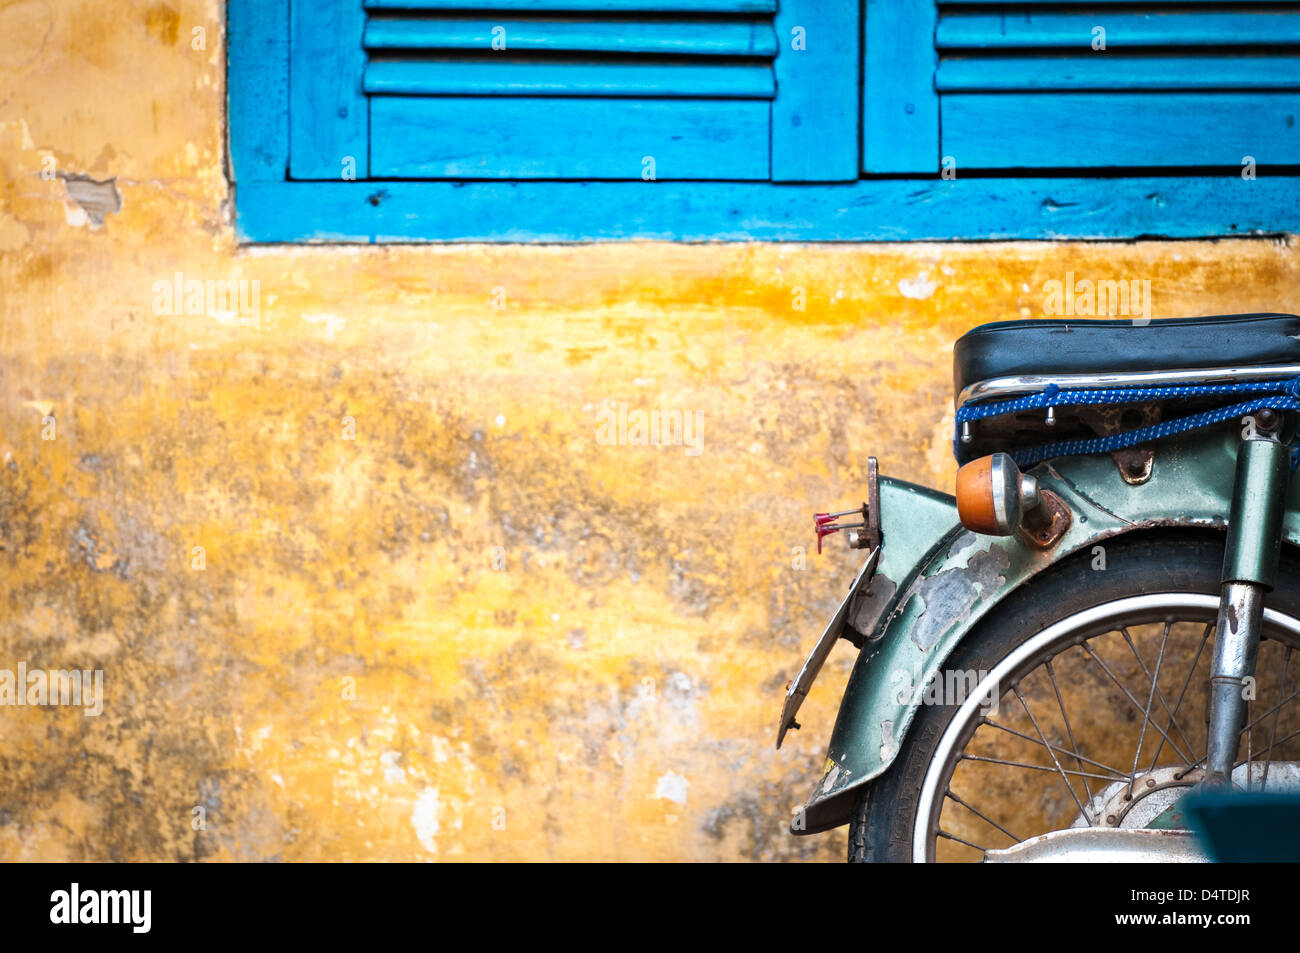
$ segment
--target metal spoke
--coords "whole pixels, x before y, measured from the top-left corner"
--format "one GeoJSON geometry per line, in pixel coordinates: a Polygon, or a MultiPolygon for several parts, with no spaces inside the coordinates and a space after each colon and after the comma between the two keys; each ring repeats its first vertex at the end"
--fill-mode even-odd
{"type": "MultiPolygon", "coordinates": [[[[1300,737],[1300,729],[1297,729],[1278,741],[1276,745],[1284,745],[1293,738],[1300,737]]],[[[1239,766],[1245,762],[1238,762],[1234,767],[1239,766]]]]}
{"type": "MultiPolygon", "coordinates": [[[[1116,686],[1121,690],[1135,709],[1142,712],[1142,707],[1124,685],[1118,679],[1110,669],[1085,642],[1081,646],[1099,665],[1116,686]]],[[[1157,725],[1153,725],[1186,763],[1191,761],[1191,755],[1182,751],[1169,735],[1157,725]]]]}
{"type": "MultiPolygon", "coordinates": [[[[1297,689],[1270,709],[1257,717],[1242,728],[1240,734],[1248,731],[1269,716],[1280,710],[1283,705],[1300,695],[1300,689],[1297,689]]],[[[1187,766],[1187,769],[1174,776],[1179,779],[1184,776],[1190,771],[1203,763],[1205,757],[1203,756],[1187,766]]],[[[1299,729],[1277,744],[1281,744],[1300,733],[1299,729]]]]}
{"type": "Polygon", "coordinates": [[[979,851],[982,853],[986,853],[988,849],[972,843],[943,830],[939,828],[937,835],[960,843],[971,848],[979,851]]]}
{"type": "Polygon", "coordinates": [[[1013,690],[1046,748],[1057,770],[1084,818],[1090,827],[1094,825],[1092,819],[1078,798],[1076,793],[1040,727],[1037,721],[1030,710],[1018,686],[1013,686],[1013,690]]]}
{"type": "Polygon", "coordinates": [[[1243,731],[1256,725],[1270,715],[1275,713],[1288,702],[1300,696],[1300,689],[1297,689],[1283,699],[1274,706],[1249,723],[1243,731]]]}
{"type": "MultiPolygon", "coordinates": [[[[1107,604],[1101,616],[1094,611],[1061,622],[1061,629],[1049,642],[1037,637],[1032,660],[1019,654],[999,662],[997,673],[1015,697],[1029,723],[1021,729],[1009,715],[1005,724],[968,709],[947,753],[944,779],[923,789],[918,808],[924,803],[932,849],[941,837],[982,855],[1025,840],[1008,826],[1013,824],[1030,838],[1056,825],[1049,817],[1066,812],[1055,785],[1062,782],[1088,828],[1102,825],[1107,812],[1096,804],[1113,792],[1115,801],[1140,798],[1138,781],[1160,769],[1185,777],[1204,768],[1199,702],[1204,685],[1191,688],[1217,626],[1201,612],[1201,603],[1170,593],[1149,595],[1118,612],[1107,604]],[[976,801],[985,800],[987,811],[953,791],[954,776],[963,760],[1055,775],[1056,780],[973,769],[990,789],[1021,789],[1030,803],[1041,801],[1041,807],[1025,811],[989,798],[982,787],[962,787],[976,801]],[[1141,718],[1133,755],[1119,754],[1126,767],[1119,769],[1083,754],[1087,750],[1111,758],[1110,740],[1121,753],[1134,716],[1112,704],[1089,704],[1078,694],[1080,673],[1105,693],[1107,680],[1141,718]],[[1034,692],[1037,706],[1052,708],[1043,685],[1023,682],[1036,668],[1045,669],[1061,723],[1055,725],[1049,712],[1040,719],[1027,700],[1034,692]],[[1155,640],[1154,624],[1162,625],[1156,657],[1149,665],[1145,658],[1155,640]],[[984,724],[1010,736],[1006,739],[976,733],[984,724]],[[1113,635],[1120,635],[1134,661],[1112,643],[1113,635]],[[1073,647],[1083,650],[1084,668],[1077,670],[1073,647]],[[962,836],[942,828],[945,822],[964,832],[962,836]],[[994,841],[992,849],[965,837],[994,841]],[[1049,756],[1040,762],[1035,749],[1039,747],[1049,756]],[[1182,685],[1177,685],[1178,668],[1184,668],[1182,685]],[[1147,682],[1146,699],[1141,698],[1143,677],[1147,682]],[[1070,706],[1065,701],[1066,686],[1072,691],[1070,706]],[[1082,781],[1082,798],[1074,780],[1082,781]],[[973,818],[955,817],[964,811],[973,818]]],[[[1281,718],[1281,708],[1300,698],[1300,673],[1292,680],[1289,667],[1300,646],[1280,639],[1285,652],[1272,705],[1261,697],[1251,700],[1242,719],[1246,738],[1238,753],[1248,771],[1244,784],[1249,789],[1268,788],[1273,757],[1279,758],[1279,776],[1300,736],[1296,717],[1281,718]],[[1260,732],[1258,751],[1263,767],[1259,777],[1254,776],[1256,729],[1260,732]]],[[[917,836],[925,831],[918,821],[917,836]]]]}
{"type": "MultiPolygon", "coordinates": [[[[1266,787],[1271,759],[1272,752],[1274,748],[1280,713],[1280,703],[1274,709],[1269,741],[1266,753],[1264,770],[1260,788],[1266,787]]],[[[1292,648],[1288,644],[1285,654],[1278,694],[1280,698],[1284,694],[1292,652],[1292,648]]]]}
{"type": "MultiPolygon", "coordinates": [[[[1054,750],[1070,755],[1079,760],[1112,773],[1114,777],[1105,780],[1123,780],[1128,777],[1125,773],[1073,751],[1069,751],[1061,746],[1050,745],[1054,750]]],[[[1002,730],[1038,745],[1043,745],[1040,740],[1008,726],[986,719],[985,724],[1002,730]]],[[[1084,777],[1096,778],[1100,776],[1089,774],[1080,774],[1084,777]]],[[[1069,772],[1072,773],[1082,773],[1082,765],[1080,765],[1080,772],[1069,772]]]]}
{"type": "MultiPolygon", "coordinates": [[[[1200,644],[1193,659],[1173,710],[1170,723],[1167,727],[1171,727],[1181,706],[1200,657],[1211,633],[1215,627],[1215,623],[1210,623],[1206,625],[1200,644]]],[[[1165,742],[1163,737],[1157,748],[1148,771],[1154,771],[1165,742]]]]}
{"type": "MultiPolygon", "coordinates": [[[[1059,770],[1051,766],[1026,763],[963,753],[960,758],[967,760],[998,764],[1040,771],[1053,772],[1059,770]]],[[[1124,780],[1126,776],[1120,774],[1114,778],[1103,775],[1089,773],[1085,776],[1095,779],[1105,781],[1124,780]]],[[[1060,769],[1067,775],[1084,776],[1084,772],[1067,769],[1060,769]]]]}
{"type": "MultiPolygon", "coordinates": [[[[1137,650],[1126,627],[1121,626],[1120,630],[1147,678],[1152,681],[1156,698],[1159,700],[1165,713],[1170,715],[1170,723],[1167,727],[1175,729],[1191,752],[1195,747],[1185,733],[1170,710],[1166,700],[1158,688],[1158,676],[1160,664],[1159,657],[1157,663],[1157,670],[1154,678],[1137,650]]],[[[1162,654],[1173,620],[1167,620],[1162,638],[1161,649],[1162,654]]]]}
{"type": "MultiPolygon", "coordinates": [[[[1051,681],[1066,730],[1072,753],[1075,757],[1078,768],[1082,770],[1083,762],[1078,753],[1078,747],[1065,708],[1063,701],[1050,659],[1045,662],[1045,667],[1051,681]]],[[[1090,805],[1093,797],[1088,780],[1085,776],[1083,782],[1090,805]]]]}
{"type": "MultiPolygon", "coordinates": [[[[1136,781],[1138,765],[1147,727],[1151,720],[1150,716],[1151,708],[1158,693],[1157,687],[1159,674],[1168,637],[1172,623],[1166,619],[1154,673],[1147,672],[1151,686],[1142,724],[1137,748],[1135,752],[1130,774],[1127,799],[1132,801],[1133,789],[1136,781]]],[[[1121,632],[1146,673],[1146,667],[1131,639],[1126,627],[1121,627],[1121,632]]],[[[1188,741],[1184,735],[1184,742],[1188,741]]]]}
{"type": "Polygon", "coordinates": [[[950,788],[945,793],[946,796],[973,813],[1004,834],[1008,837],[1015,843],[1019,843],[1022,839],[1013,834],[1004,827],[953,793],[950,788]]]}

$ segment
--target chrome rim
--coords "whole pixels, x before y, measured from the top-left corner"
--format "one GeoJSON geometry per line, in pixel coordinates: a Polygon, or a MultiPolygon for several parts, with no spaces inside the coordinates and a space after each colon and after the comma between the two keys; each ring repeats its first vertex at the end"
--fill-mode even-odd
{"type": "MultiPolygon", "coordinates": [[[[1218,596],[1194,593],[1156,593],[1116,600],[1067,616],[1022,643],[978,680],[946,727],[928,767],[918,799],[913,841],[913,861],[980,859],[984,850],[1002,848],[1053,830],[1107,824],[1124,828],[1149,820],[1150,812],[1131,809],[1146,798],[1172,798],[1169,788],[1191,785],[1204,753],[1203,698],[1210,657],[1218,596]],[[1112,704],[1080,704],[1095,697],[1101,685],[1112,704]],[[1105,814],[1110,802],[1122,807],[1105,814]]],[[[1291,672],[1293,650],[1300,649],[1300,619],[1266,608],[1254,700],[1249,703],[1243,746],[1246,783],[1267,783],[1269,766],[1288,752],[1300,758],[1300,673],[1291,672]]]]}

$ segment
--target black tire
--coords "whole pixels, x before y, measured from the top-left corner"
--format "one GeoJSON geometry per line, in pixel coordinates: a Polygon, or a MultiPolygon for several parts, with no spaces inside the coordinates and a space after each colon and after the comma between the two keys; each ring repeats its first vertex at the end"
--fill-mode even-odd
{"type": "MultiPolygon", "coordinates": [[[[1022,643],[1052,624],[1091,607],[1125,597],[1164,591],[1218,595],[1225,537],[1220,534],[1161,532],[1125,535],[1105,543],[1106,572],[1092,571],[1090,550],[1086,550],[1026,583],[974,627],[944,664],[944,668],[990,670],[1022,643]]],[[[959,707],[955,704],[920,707],[888,772],[862,789],[849,822],[848,862],[911,862],[918,794],[941,737],[959,707]]],[[[1267,601],[1268,606],[1300,618],[1300,561],[1293,550],[1284,547],[1276,588],[1267,601]]]]}

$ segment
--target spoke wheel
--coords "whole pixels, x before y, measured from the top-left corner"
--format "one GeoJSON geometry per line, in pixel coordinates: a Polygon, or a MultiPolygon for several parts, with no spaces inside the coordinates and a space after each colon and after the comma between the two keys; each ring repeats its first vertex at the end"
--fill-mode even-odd
{"type": "MultiPolygon", "coordinates": [[[[972,861],[1045,833],[1076,827],[1138,828],[1177,825],[1175,801],[1199,780],[1205,751],[1207,686],[1213,649],[1222,537],[1141,539],[1108,546],[1109,569],[1094,573],[1086,562],[1073,560],[1019,591],[972,632],[953,655],[915,719],[891,772],[863,791],[849,836],[851,860],[972,861]]],[[[1289,553],[1277,591],[1270,596],[1235,779],[1239,787],[1262,788],[1295,781],[1295,762],[1300,760],[1300,649],[1300,566],[1289,553]]]]}
{"type": "MultiPolygon", "coordinates": [[[[922,787],[917,815],[929,821],[915,829],[913,860],[980,860],[987,849],[1006,848],[1036,835],[1071,827],[1144,828],[1199,779],[1205,745],[1204,711],[1217,601],[1213,596],[1183,593],[1155,593],[1118,600],[1077,613],[1044,630],[992,669],[962,705],[943,736],[922,787]],[[1098,707],[1092,697],[1101,690],[1109,703],[1098,707]]],[[[1271,689],[1249,703],[1240,767],[1239,786],[1264,786],[1272,763],[1300,734],[1295,679],[1286,679],[1294,648],[1300,645],[1300,620],[1268,609],[1258,669],[1271,689]]]]}

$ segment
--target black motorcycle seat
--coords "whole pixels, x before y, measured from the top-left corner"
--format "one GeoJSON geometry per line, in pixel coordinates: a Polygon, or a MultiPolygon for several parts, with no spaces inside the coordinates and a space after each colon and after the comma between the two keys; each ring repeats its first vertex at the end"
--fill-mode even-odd
{"type": "Polygon", "coordinates": [[[954,345],[954,383],[956,395],[971,384],[1007,376],[1040,376],[1300,364],[1300,316],[1281,313],[1248,314],[1152,320],[1138,325],[1132,319],[1106,320],[1039,319],[996,322],[980,326],[964,334],[954,345]]]}

